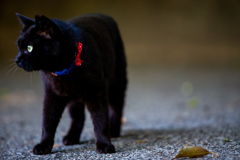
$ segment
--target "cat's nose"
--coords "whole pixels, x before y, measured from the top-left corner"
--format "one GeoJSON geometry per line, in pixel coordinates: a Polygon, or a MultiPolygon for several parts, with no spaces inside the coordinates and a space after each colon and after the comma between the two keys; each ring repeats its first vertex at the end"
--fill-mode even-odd
{"type": "Polygon", "coordinates": [[[15,62],[18,63],[19,61],[19,59],[17,58],[15,58],[15,62]]]}

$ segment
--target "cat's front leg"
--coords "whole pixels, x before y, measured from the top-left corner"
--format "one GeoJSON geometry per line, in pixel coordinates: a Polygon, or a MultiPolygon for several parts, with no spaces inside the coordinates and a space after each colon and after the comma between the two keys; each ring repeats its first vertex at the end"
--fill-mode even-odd
{"type": "Polygon", "coordinates": [[[111,143],[109,132],[109,124],[108,109],[108,105],[106,97],[99,97],[96,99],[92,97],[92,100],[86,104],[90,113],[94,128],[96,145],[96,149],[98,153],[115,153],[115,148],[111,143]]]}
{"type": "Polygon", "coordinates": [[[54,138],[56,130],[57,127],[64,109],[68,102],[67,98],[57,96],[53,91],[47,88],[46,88],[44,101],[43,114],[42,133],[41,142],[34,147],[33,149],[33,153],[37,155],[46,154],[51,152],[54,142],[54,138]]]}

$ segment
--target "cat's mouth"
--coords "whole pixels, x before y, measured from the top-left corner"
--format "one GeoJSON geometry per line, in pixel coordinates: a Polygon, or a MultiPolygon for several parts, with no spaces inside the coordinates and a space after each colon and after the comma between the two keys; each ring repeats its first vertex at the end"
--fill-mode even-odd
{"type": "Polygon", "coordinates": [[[26,61],[23,61],[15,60],[17,64],[17,66],[28,72],[30,72],[34,71],[34,70],[31,64],[26,61]]]}

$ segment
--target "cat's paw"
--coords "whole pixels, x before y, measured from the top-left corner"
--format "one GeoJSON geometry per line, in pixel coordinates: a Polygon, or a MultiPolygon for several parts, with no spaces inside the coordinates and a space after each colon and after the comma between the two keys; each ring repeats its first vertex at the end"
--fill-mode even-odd
{"type": "Polygon", "coordinates": [[[96,149],[98,153],[115,153],[115,148],[112,144],[102,143],[97,143],[96,145],[96,149]]]}
{"type": "Polygon", "coordinates": [[[79,144],[79,140],[73,137],[74,136],[66,135],[63,139],[63,144],[66,145],[70,145],[79,144]]]}
{"type": "Polygon", "coordinates": [[[47,154],[51,152],[53,146],[52,145],[40,144],[42,143],[38,144],[33,148],[33,153],[36,155],[40,155],[47,154]]]}

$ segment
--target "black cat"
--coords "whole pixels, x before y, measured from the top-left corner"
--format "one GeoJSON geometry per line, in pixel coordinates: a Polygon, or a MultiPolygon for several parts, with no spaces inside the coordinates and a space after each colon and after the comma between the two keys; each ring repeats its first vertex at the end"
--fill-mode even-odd
{"type": "Polygon", "coordinates": [[[78,144],[80,136],[84,123],[85,116],[84,113],[85,104],[90,113],[94,128],[96,143],[96,150],[100,153],[115,153],[115,148],[111,143],[110,137],[120,137],[122,111],[123,109],[125,93],[127,83],[126,72],[126,61],[123,44],[116,22],[111,17],[101,14],[88,14],[71,19],[65,22],[57,19],[49,19],[43,15],[39,16],[35,16],[35,20],[29,18],[17,13],[19,20],[24,27],[17,42],[18,48],[18,54],[15,60],[18,66],[29,72],[31,71],[40,70],[45,92],[43,110],[43,121],[41,142],[33,148],[33,153],[38,155],[50,153],[54,143],[55,132],[65,106],[68,106],[70,115],[72,119],[71,126],[67,134],[63,139],[63,143],[66,145],[78,144]]]}

